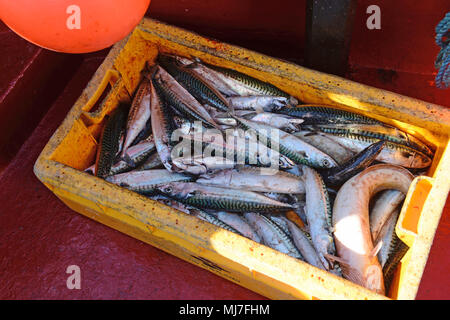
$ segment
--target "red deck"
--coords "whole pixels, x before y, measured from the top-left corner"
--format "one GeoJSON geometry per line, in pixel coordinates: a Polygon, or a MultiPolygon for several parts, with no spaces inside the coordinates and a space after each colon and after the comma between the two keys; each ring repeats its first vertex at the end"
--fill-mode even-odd
{"type": "MultiPolygon", "coordinates": [[[[35,160],[106,55],[108,50],[86,55],[63,55],[40,49],[19,38],[0,23],[0,173],[0,299],[265,299],[259,295],[141,242],[91,220],[69,209],[38,181],[32,170],[35,160]],[[81,268],[81,290],[69,290],[66,286],[66,267],[74,264],[81,268]]],[[[439,49],[434,43],[434,27],[450,8],[448,1],[440,0],[417,3],[413,9],[408,1],[372,1],[360,0],[357,14],[350,56],[350,70],[346,78],[370,85],[449,107],[450,90],[440,90],[434,87],[434,61],[439,49]],[[365,28],[365,8],[371,4],[379,4],[382,12],[382,30],[372,30],[365,28]]],[[[152,0],[148,16],[235,44],[301,64],[303,60],[304,34],[304,4],[300,1],[285,1],[283,7],[273,6],[274,2],[243,0],[218,1],[182,0],[164,1],[152,0]]],[[[447,201],[416,299],[450,299],[450,258],[447,247],[450,242],[450,201],[447,201]]]]}

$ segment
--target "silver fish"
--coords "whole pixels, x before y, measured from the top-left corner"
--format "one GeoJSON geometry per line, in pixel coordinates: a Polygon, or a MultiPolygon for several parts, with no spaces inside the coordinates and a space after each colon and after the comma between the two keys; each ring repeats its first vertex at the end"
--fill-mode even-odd
{"type": "Polygon", "coordinates": [[[318,268],[326,270],[320,258],[311,242],[305,232],[300,229],[297,225],[285,217],[283,216],[279,218],[285,220],[288,228],[292,236],[294,243],[304,258],[306,262],[318,268]]]}
{"type": "Polygon", "coordinates": [[[356,153],[345,147],[338,142],[325,135],[321,133],[316,133],[308,131],[299,131],[292,134],[313,146],[332,157],[339,165],[343,164],[353,157],[356,153]]]}
{"type": "Polygon", "coordinates": [[[270,144],[271,149],[273,142],[278,143],[279,147],[279,152],[298,164],[305,164],[317,168],[329,168],[337,166],[337,162],[327,154],[323,152],[293,135],[279,129],[267,125],[237,117],[234,118],[245,128],[255,130],[260,139],[266,139],[270,144]]]}
{"type": "Polygon", "coordinates": [[[289,98],[285,97],[270,96],[264,95],[252,95],[248,96],[235,96],[227,98],[228,102],[233,109],[238,110],[254,110],[262,112],[264,111],[268,112],[272,112],[278,110],[283,107],[289,105],[289,98]]]}
{"type": "Polygon", "coordinates": [[[223,157],[209,156],[211,157],[205,157],[202,155],[197,156],[172,158],[173,165],[177,167],[181,171],[192,174],[197,175],[205,174],[209,172],[211,173],[217,170],[221,170],[235,167],[236,163],[233,161],[223,157]]]}
{"type": "Polygon", "coordinates": [[[302,167],[304,182],[306,190],[306,200],[305,213],[313,244],[318,253],[322,263],[327,270],[331,267],[329,262],[326,258],[327,254],[335,255],[335,247],[333,239],[331,221],[331,207],[327,190],[320,175],[313,169],[304,165],[302,167]]]}
{"type": "Polygon", "coordinates": [[[273,200],[258,193],[249,191],[230,189],[203,185],[195,183],[183,183],[177,182],[159,186],[158,190],[163,194],[181,202],[198,208],[207,209],[222,210],[230,212],[245,212],[251,210],[261,212],[275,210],[288,210],[293,207],[288,204],[273,200]]]}
{"type": "Polygon", "coordinates": [[[121,157],[125,156],[125,153],[129,147],[133,142],[140,132],[145,128],[146,124],[149,119],[151,115],[150,104],[151,95],[150,80],[146,77],[144,77],[139,86],[135,96],[132,103],[128,116],[126,128],[126,135],[122,150],[121,157]]]}
{"type": "Polygon", "coordinates": [[[268,112],[262,112],[251,115],[246,115],[243,117],[252,121],[262,123],[289,132],[294,132],[300,130],[300,124],[305,120],[301,119],[295,118],[285,115],[268,112]]]}
{"type": "Polygon", "coordinates": [[[248,238],[256,242],[261,243],[261,239],[256,232],[250,225],[247,220],[246,220],[239,214],[221,211],[217,212],[211,212],[211,214],[215,215],[218,219],[229,225],[239,231],[243,236],[248,238]]]}
{"type": "Polygon", "coordinates": [[[195,120],[199,120],[214,127],[220,131],[220,128],[205,108],[180,84],[166,71],[158,65],[154,77],[155,81],[154,85],[158,87],[158,92],[162,94],[168,102],[170,104],[175,108],[186,116],[194,119],[195,120]]]}
{"type": "Polygon", "coordinates": [[[289,255],[295,258],[299,259],[303,259],[302,255],[295,246],[291,239],[287,236],[281,228],[271,220],[265,216],[261,214],[253,212],[244,212],[244,217],[250,224],[255,230],[262,239],[264,244],[278,251],[289,255]]]}
{"type": "Polygon", "coordinates": [[[202,176],[195,182],[202,184],[221,186],[234,189],[239,189],[263,192],[285,193],[289,194],[298,193],[305,193],[305,188],[303,182],[300,178],[290,173],[277,170],[275,170],[269,174],[268,169],[262,172],[260,168],[249,167],[223,170],[202,176]]]}
{"type": "Polygon", "coordinates": [[[155,169],[153,170],[137,171],[133,171],[110,176],[106,178],[107,181],[128,189],[134,191],[144,193],[153,192],[159,186],[172,182],[183,182],[193,181],[192,177],[183,174],[177,173],[172,173],[164,169],[155,169]]]}
{"type": "Polygon", "coordinates": [[[152,130],[156,148],[160,159],[163,164],[168,171],[172,171],[171,156],[172,148],[170,144],[171,136],[173,129],[174,125],[166,108],[162,103],[157,93],[153,83],[151,83],[151,112],[152,116],[151,118],[152,130]]]}
{"type": "Polygon", "coordinates": [[[380,233],[384,226],[396,209],[403,201],[406,195],[397,190],[386,190],[381,192],[379,196],[376,200],[370,212],[370,227],[373,241],[376,243],[378,242],[380,233]]]}

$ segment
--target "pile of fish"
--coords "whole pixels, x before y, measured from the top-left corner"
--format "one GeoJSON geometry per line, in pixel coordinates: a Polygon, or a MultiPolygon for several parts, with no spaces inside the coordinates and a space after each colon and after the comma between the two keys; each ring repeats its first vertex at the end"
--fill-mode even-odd
{"type": "Polygon", "coordinates": [[[420,139],[375,119],[323,105],[306,105],[272,85],[233,70],[210,65],[196,59],[160,54],[155,64],[146,70],[130,105],[121,103],[107,119],[101,135],[95,164],[85,170],[112,183],[143,195],[308,263],[382,294],[386,294],[397,264],[409,248],[395,235],[395,227],[404,198],[415,174],[423,173],[432,161],[434,150],[420,139]]]}

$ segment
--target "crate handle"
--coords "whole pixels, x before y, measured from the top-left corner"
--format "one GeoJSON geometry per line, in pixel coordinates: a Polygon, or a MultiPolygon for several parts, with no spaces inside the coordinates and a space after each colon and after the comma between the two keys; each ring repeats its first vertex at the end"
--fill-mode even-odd
{"type": "Polygon", "coordinates": [[[425,176],[420,176],[415,178],[411,186],[410,192],[408,194],[397,224],[396,231],[397,234],[410,248],[416,237],[417,237],[419,225],[424,213],[423,209],[433,185],[433,179],[425,176]]]}
{"type": "Polygon", "coordinates": [[[112,69],[108,69],[105,74],[102,80],[94,94],[91,97],[82,109],[85,112],[89,112],[93,107],[101,96],[109,84],[110,84],[112,88],[120,78],[120,73],[116,70],[112,69]]]}

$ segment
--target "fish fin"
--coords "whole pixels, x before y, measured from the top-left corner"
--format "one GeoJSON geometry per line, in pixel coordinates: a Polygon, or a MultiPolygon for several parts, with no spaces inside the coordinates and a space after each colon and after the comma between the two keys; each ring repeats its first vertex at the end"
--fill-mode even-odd
{"type": "Polygon", "coordinates": [[[344,278],[349,280],[354,283],[364,286],[365,283],[364,278],[360,271],[359,271],[355,268],[348,265],[346,266],[342,266],[341,264],[341,268],[343,275],[344,278]]]}
{"type": "Polygon", "coordinates": [[[338,262],[341,266],[342,267],[351,267],[348,262],[344,259],[331,254],[325,253],[324,256],[326,258],[331,262],[338,262]]]}
{"type": "Polygon", "coordinates": [[[373,258],[374,257],[376,257],[382,247],[383,243],[383,242],[381,238],[376,245],[374,247],[370,253],[369,256],[373,258]]]}
{"type": "Polygon", "coordinates": [[[136,166],[136,165],[133,161],[128,154],[126,154],[124,155],[119,159],[126,162],[130,167],[135,168],[136,166]]]}
{"type": "Polygon", "coordinates": [[[331,261],[332,262],[338,262],[344,277],[345,278],[355,283],[360,285],[364,284],[364,280],[363,276],[360,271],[359,271],[348,263],[349,262],[344,259],[330,254],[325,254],[325,257],[331,261]]]}

